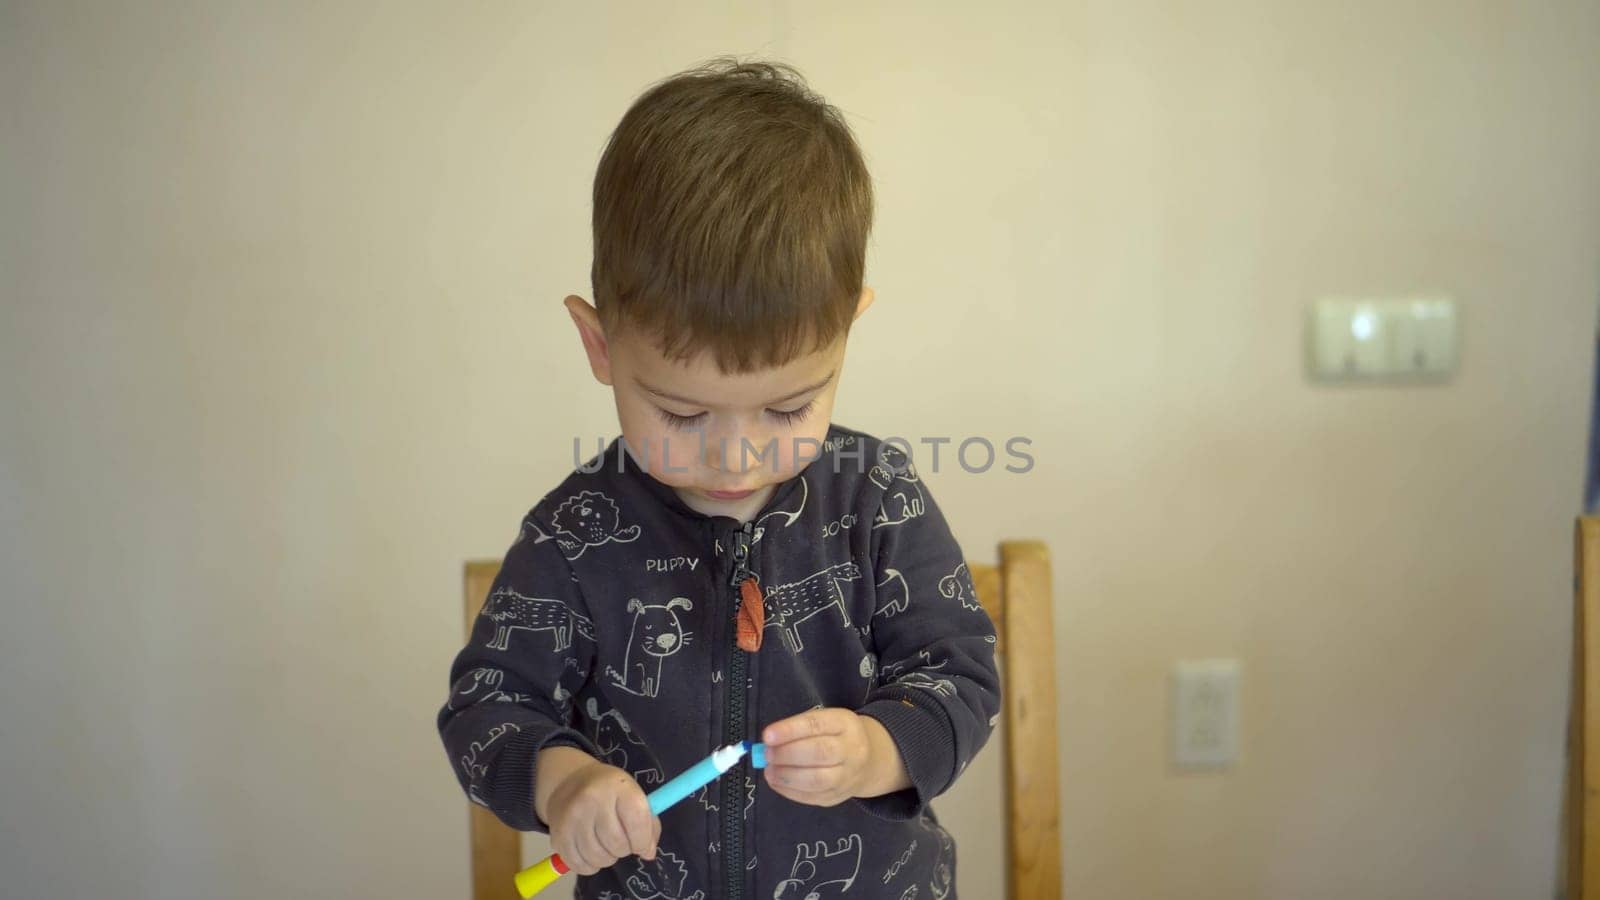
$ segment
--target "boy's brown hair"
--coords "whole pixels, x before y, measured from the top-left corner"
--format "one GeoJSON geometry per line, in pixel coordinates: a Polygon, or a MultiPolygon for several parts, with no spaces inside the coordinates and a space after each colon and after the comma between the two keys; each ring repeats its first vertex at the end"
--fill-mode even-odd
{"type": "Polygon", "coordinates": [[[594,183],[592,288],[600,319],[608,334],[623,326],[649,334],[667,357],[682,361],[708,350],[723,373],[743,373],[783,364],[847,334],[863,287],[866,244],[873,218],[873,191],[863,156],[840,112],[812,92],[792,65],[720,57],[652,85],[629,108],[604,149],[594,183]]]}

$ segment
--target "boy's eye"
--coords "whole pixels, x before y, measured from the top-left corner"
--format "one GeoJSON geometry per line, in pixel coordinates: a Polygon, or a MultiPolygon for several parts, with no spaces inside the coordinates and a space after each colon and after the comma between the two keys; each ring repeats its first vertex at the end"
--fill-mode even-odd
{"type": "Polygon", "coordinates": [[[702,412],[691,416],[681,416],[657,407],[657,411],[667,426],[673,429],[682,429],[687,428],[703,419],[706,414],[702,412]]]}
{"type": "MultiPolygon", "coordinates": [[[[679,429],[688,428],[703,420],[707,413],[702,412],[691,416],[685,416],[657,407],[656,410],[668,428],[679,429]]],[[[791,425],[806,418],[813,409],[815,401],[813,400],[798,408],[791,410],[776,410],[768,409],[767,413],[780,422],[786,425],[791,425]]]]}
{"type": "Polygon", "coordinates": [[[811,412],[815,401],[813,400],[796,409],[784,411],[768,409],[768,413],[778,420],[786,425],[793,424],[804,419],[811,412]]]}

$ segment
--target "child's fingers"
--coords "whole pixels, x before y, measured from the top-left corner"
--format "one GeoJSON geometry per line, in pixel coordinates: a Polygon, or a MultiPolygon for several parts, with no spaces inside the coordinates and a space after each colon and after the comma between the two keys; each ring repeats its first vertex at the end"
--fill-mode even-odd
{"type": "Polygon", "coordinates": [[[842,746],[836,736],[824,735],[818,737],[804,738],[768,748],[766,755],[768,767],[802,766],[807,767],[832,766],[844,763],[842,746]]]}
{"type": "Polygon", "coordinates": [[[609,865],[631,853],[630,842],[620,820],[614,812],[610,815],[603,815],[596,824],[595,836],[608,859],[602,865],[609,865]]]}
{"type": "Polygon", "coordinates": [[[770,747],[809,737],[844,733],[846,723],[840,714],[855,715],[852,711],[835,708],[812,709],[768,725],[763,731],[763,742],[770,747]]]}
{"type": "Polygon", "coordinates": [[[555,854],[561,857],[562,861],[570,868],[577,869],[581,862],[578,851],[571,843],[552,832],[550,843],[555,854]]]}
{"type": "Polygon", "coordinates": [[[579,840],[579,847],[583,858],[588,867],[588,871],[579,870],[579,874],[591,875],[614,862],[615,858],[611,857],[600,843],[595,827],[591,826],[579,840]]]}
{"type": "Polygon", "coordinates": [[[653,859],[659,825],[649,810],[648,803],[641,793],[619,797],[616,807],[619,818],[626,834],[630,852],[645,859],[653,859]]]}
{"type": "Polygon", "coordinates": [[[837,766],[813,767],[773,766],[769,765],[766,770],[769,783],[775,787],[780,786],[807,793],[831,792],[837,790],[844,780],[844,768],[837,766]]]}
{"type": "Polygon", "coordinates": [[[807,805],[822,807],[829,807],[837,805],[849,797],[837,790],[815,791],[806,791],[779,784],[772,784],[773,790],[780,795],[794,802],[807,805]]]}
{"type": "Polygon", "coordinates": [[[591,863],[583,845],[583,841],[578,840],[575,834],[560,842],[554,842],[556,851],[570,868],[581,875],[593,875],[599,868],[591,863]]]}

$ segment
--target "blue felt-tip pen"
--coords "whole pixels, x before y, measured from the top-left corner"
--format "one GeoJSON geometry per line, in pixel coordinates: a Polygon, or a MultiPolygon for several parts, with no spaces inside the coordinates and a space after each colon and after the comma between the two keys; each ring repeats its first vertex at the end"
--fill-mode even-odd
{"type": "MultiPolygon", "coordinates": [[[[647,799],[651,813],[658,815],[700,788],[715,780],[730,769],[748,753],[754,768],[761,769],[766,767],[765,744],[745,741],[720,748],[707,757],[648,794],[647,799]]],[[[557,853],[544,860],[517,873],[514,878],[517,889],[522,898],[530,898],[570,870],[557,853]]]]}
{"type": "Polygon", "coordinates": [[[752,754],[752,765],[756,768],[764,768],[764,745],[744,741],[739,744],[734,744],[723,747],[648,794],[647,798],[651,812],[658,815],[695,791],[714,780],[734,766],[747,752],[752,754]]]}

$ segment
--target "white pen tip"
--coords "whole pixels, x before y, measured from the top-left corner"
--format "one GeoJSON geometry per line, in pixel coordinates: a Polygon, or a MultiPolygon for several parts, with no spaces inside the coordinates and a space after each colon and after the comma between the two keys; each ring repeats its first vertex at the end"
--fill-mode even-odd
{"type": "Polygon", "coordinates": [[[743,743],[725,746],[715,751],[712,756],[714,763],[719,771],[726,771],[736,763],[746,754],[747,750],[743,743]]]}

